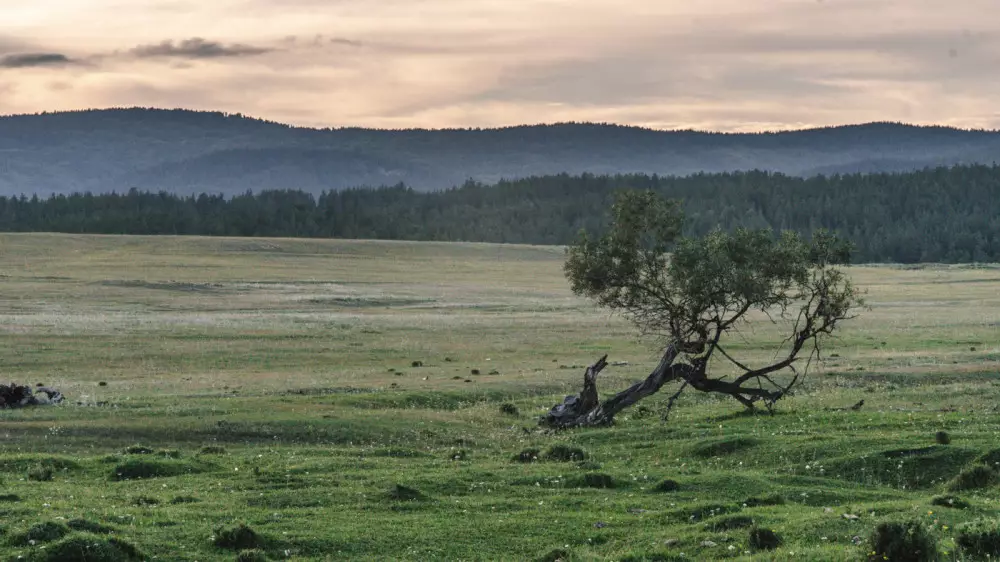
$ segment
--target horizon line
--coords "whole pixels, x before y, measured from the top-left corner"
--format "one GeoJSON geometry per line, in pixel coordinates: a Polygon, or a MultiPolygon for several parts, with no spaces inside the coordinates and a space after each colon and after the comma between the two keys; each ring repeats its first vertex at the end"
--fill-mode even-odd
{"type": "Polygon", "coordinates": [[[884,125],[922,129],[942,129],[961,132],[978,133],[999,133],[1000,129],[974,128],[940,124],[926,124],[896,121],[874,121],[811,126],[783,129],[763,129],[756,131],[729,131],[689,128],[680,128],[670,129],[610,122],[586,121],[566,121],[525,123],[487,127],[443,127],[439,128],[417,127],[393,128],[368,127],[359,125],[321,126],[299,125],[255,116],[240,112],[232,112],[221,110],[208,110],[179,107],[135,106],[108,106],[82,109],[20,113],[0,114],[0,120],[7,119],[90,113],[122,111],[178,112],[211,115],[220,115],[226,118],[244,119],[296,129],[320,131],[357,130],[392,132],[467,132],[508,130],[521,128],[550,127],[573,125],[608,127],[667,133],[688,133],[731,136],[772,135],[884,125]]]}

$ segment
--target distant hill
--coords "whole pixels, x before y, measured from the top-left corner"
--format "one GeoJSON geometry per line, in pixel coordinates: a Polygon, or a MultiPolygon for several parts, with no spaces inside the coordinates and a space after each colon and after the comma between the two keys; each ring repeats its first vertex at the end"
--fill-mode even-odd
{"type": "Polygon", "coordinates": [[[860,172],[905,171],[963,163],[991,163],[1000,160],[1000,132],[878,123],[777,133],[731,134],[684,131],[662,131],[605,124],[566,124],[523,126],[495,129],[427,130],[318,129],[300,128],[231,114],[136,108],[0,117],[0,195],[124,191],[131,187],[185,194],[205,192],[229,195],[252,190],[292,188],[314,193],[347,187],[392,185],[402,182],[419,190],[437,190],[461,184],[470,178],[484,183],[555,173],[636,173],[672,175],[757,169],[802,176],[860,172]]]}

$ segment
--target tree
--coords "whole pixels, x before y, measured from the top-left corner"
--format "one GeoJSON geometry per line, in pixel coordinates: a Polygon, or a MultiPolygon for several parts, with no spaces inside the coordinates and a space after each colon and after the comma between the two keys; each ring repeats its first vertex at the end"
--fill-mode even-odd
{"type": "Polygon", "coordinates": [[[553,427],[610,425],[620,411],[655,393],[669,382],[680,382],[680,387],[667,404],[667,412],[686,387],[729,395],[751,410],[761,403],[769,410],[801,380],[811,362],[820,355],[821,343],[864,302],[845,274],[835,266],[848,263],[851,247],[829,232],[816,231],[809,242],[791,231],[776,237],[770,230],[737,229],[731,233],[717,230],[701,238],[682,237],[683,216],[679,203],[663,199],[653,191],[626,191],[618,193],[612,208],[612,222],[606,234],[594,240],[584,233],[568,250],[564,270],[575,294],[589,297],[600,306],[624,315],[644,334],[659,337],[666,347],[659,363],[646,379],[600,402],[595,378],[607,366],[606,355],[585,371],[583,391],[552,408],[540,423],[553,427]],[[772,364],[752,367],[725,349],[731,337],[755,318],[789,329],[772,364]],[[709,376],[709,368],[721,361],[729,362],[740,372],[734,380],[709,376]],[[803,353],[808,358],[804,370],[796,368],[803,353]]]}

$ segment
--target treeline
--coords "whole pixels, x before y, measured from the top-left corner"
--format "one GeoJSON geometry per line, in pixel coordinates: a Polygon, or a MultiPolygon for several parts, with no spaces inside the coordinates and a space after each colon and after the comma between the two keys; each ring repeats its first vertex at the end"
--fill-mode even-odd
{"type": "Polygon", "coordinates": [[[48,231],[74,233],[363,238],[551,244],[569,244],[581,229],[601,231],[614,191],[625,188],[652,189],[684,201],[689,233],[702,234],[715,228],[730,229],[740,226],[809,232],[822,227],[836,231],[856,243],[858,262],[969,262],[1000,261],[1000,167],[975,165],[940,168],[904,174],[861,174],[803,178],[764,172],[703,174],[680,178],[642,175],[582,176],[556,175],[501,182],[490,187],[473,182],[446,191],[423,193],[402,186],[324,192],[317,197],[305,192],[291,190],[252,192],[229,198],[218,195],[181,196],[132,190],[126,193],[57,195],[48,198],[0,197],[0,231],[48,231]]]}

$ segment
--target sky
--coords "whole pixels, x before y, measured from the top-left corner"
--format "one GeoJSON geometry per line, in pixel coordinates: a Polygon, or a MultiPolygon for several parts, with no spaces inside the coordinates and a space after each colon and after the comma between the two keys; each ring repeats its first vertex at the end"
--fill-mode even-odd
{"type": "Polygon", "coordinates": [[[663,129],[689,128],[730,131],[779,130],[875,121],[896,121],[975,128],[1000,128],[1000,24],[996,0],[30,0],[0,0],[0,114],[127,106],[182,108],[235,112],[303,126],[406,128],[486,127],[530,123],[577,121],[613,122],[663,129]]]}

